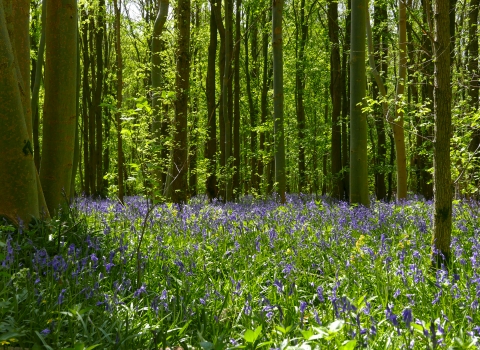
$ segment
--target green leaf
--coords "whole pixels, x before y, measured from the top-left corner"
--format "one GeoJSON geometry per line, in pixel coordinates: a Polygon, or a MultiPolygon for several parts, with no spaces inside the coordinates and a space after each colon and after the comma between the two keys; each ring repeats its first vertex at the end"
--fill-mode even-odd
{"type": "Polygon", "coordinates": [[[8,333],[1,334],[0,337],[0,341],[6,341],[13,338],[17,338],[22,336],[22,334],[15,332],[6,332],[8,333]]]}
{"type": "Polygon", "coordinates": [[[344,325],[344,321],[342,320],[336,320],[328,325],[328,332],[334,334],[338,332],[342,329],[344,325]]]}
{"type": "Polygon", "coordinates": [[[314,334],[314,332],[310,329],[308,330],[301,330],[302,335],[305,340],[309,340],[314,334]]]}
{"type": "Polygon", "coordinates": [[[245,340],[249,343],[253,343],[255,341],[254,336],[254,331],[247,329],[243,336],[245,340]]]}
{"type": "Polygon", "coordinates": [[[343,342],[341,346],[340,345],[339,350],[353,350],[355,348],[357,341],[358,340],[349,340],[344,342],[343,342]]]}

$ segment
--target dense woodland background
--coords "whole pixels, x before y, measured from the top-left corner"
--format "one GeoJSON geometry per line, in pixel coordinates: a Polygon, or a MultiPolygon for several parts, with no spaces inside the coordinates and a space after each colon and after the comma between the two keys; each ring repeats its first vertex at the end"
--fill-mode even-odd
{"type": "MultiPolygon", "coordinates": [[[[2,0],[13,53],[23,77],[23,94],[31,96],[31,106],[23,99],[28,137],[21,136],[24,155],[33,156],[50,212],[60,203],[60,188],[66,197],[76,194],[99,197],[145,194],[179,203],[193,196],[206,193],[210,199],[232,200],[246,194],[265,195],[275,192],[282,197],[285,191],[329,195],[335,198],[368,204],[368,195],[374,193],[377,200],[403,199],[409,193],[420,194],[427,199],[433,199],[434,113],[434,74],[436,58],[450,50],[451,118],[450,147],[452,186],[455,196],[475,196],[478,190],[480,134],[478,108],[478,0],[452,0],[448,3],[450,46],[445,48],[438,44],[438,13],[445,2],[376,0],[371,2],[354,1],[354,7],[363,11],[359,22],[352,23],[351,1],[297,0],[290,1],[214,0],[113,0],[50,1],[2,0]],[[356,151],[357,139],[368,152],[359,172],[350,167],[351,154],[356,151]],[[350,198],[356,179],[367,177],[369,181],[362,199],[350,198]],[[59,149],[67,161],[62,181],[53,163],[62,163],[52,150],[59,149]],[[362,107],[351,104],[351,98],[362,101],[362,93],[355,95],[364,84],[366,91],[362,107]],[[350,124],[351,113],[359,113],[363,125],[350,124]],[[57,187],[55,196],[48,194],[48,178],[57,187]],[[355,56],[350,44],[359,45],[362,56],[355,56]],[[73,113],[79,116],[64,123],[60,118],[73,113]],[[30,49],[29,59],[20,50],[30,49]],[[351,75],[359,71],[360,81],[351,75]]],[[[8,34],[1,44],[7,48],[8,34]]],[[[9,176],[19,179],[18,173],[11,172],[9,176]]],[[[448,138],[440,142],[449,147],[448,138]]]]}

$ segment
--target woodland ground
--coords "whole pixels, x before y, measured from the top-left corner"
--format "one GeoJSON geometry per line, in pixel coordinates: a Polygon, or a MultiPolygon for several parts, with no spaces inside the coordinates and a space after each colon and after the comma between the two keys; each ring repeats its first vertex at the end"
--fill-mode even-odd
{"type": "Polygon", "coordinates": [[[478,301],[480,294],[480,203],[466,200],[455,202],[451,266],[437,271],[431,269],[432,204],[415,198],[400,204],[374,202],[370,209],[308,196],[289,196],[284,207],[273,201],[244,198],[238,203],[208,203],[197,197],[187,206],[159,205],[152,209],[146,200],[138,197],[126,199],[125,207],[112,200],[77,199],[64,219],[18,231],[7,225],[0,226],[0,345],[41,349],[85,349],[94,347],[112,349],[155,349],[171,347],[214,349],[258,348],[271,349],[402,349],[458,349],[477,348],[480,343],[480,317],[478,301]]]}

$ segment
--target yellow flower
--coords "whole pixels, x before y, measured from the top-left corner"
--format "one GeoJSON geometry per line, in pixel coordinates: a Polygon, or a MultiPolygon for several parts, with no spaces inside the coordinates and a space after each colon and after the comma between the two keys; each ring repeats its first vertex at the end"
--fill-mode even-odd
{"type": "Polygon", "coordinates": [[[53,322],[53,319],[49,319],[47,322],[47,324],[51,324],[49,323],[53,322]]]}
{"type": "Polygon", "coordinates": [[[287,255],[291,254],[291,251],[289,247],[286,252],[286,256],[287,255]]]}
{"type": "Polygon", "coordinates": [[[10,343],[10,342],[3,340],[5,341],[0,341],[0,345],[3,345],[1,346],[5,345],[9,345],[10,343]]]}
{"type": "Polygon", "coordinates": [[[404,246],[403,242],[399,242],[398,244],[398,248],[403,249],[404,247],[404,246]]]}

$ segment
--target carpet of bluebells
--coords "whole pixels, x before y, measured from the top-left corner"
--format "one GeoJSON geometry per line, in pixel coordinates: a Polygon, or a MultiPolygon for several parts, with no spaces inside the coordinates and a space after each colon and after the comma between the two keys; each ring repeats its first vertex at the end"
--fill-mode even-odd
{"type": "Polygon", "coordinates": [[[370,209],[304,196],[289,196],[286,205],[246,198],[237,203],[206,203],[204,198],[196,198],[186,206],[164,205],[153,206],[146,200],[138,197],[126,199],[125,206],[112,200],[77,199],[63,219],[37,225],[27,231],[0,224],[0,346],[22,346],[31,349],[150,349],[182,348],[211,350],[216,349],[473,349],[480,347],[480,203],[472,201],[455,201],[453,214],[452,261],[450,267],[437,270],[431,269],[432,203],[415,199],[399,204],[375,202],[370,209]]]}

